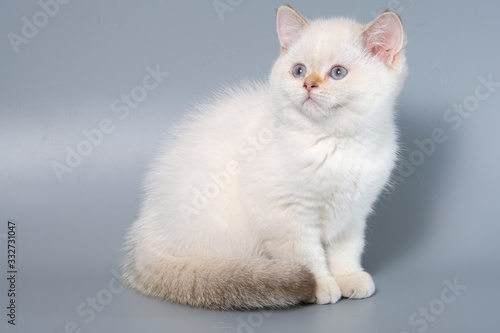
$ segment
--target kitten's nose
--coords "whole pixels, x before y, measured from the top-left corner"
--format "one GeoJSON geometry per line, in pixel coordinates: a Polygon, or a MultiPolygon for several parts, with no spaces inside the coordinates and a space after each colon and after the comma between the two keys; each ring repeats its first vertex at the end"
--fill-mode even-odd
{"type": "Polygon", "coordinates": [[[308,92],[311,92],[312,89],[319,86],[318,85],[315,81],[305,81],[304,86],[308,92]]]}

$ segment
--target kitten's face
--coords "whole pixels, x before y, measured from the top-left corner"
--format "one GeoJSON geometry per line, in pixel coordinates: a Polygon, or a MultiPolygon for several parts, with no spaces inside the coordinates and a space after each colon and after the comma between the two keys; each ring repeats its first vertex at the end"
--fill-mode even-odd
{"type": "MultiPolygon", "coordinates": [[[[271,84],[285,101],[292,104],[303,113],[313,120],[320,121],[334,114],[347,110],[354,112],[364,109],[368,109],[378,96],[390,92],[394,83],[390,71],[395,72],[367,47],[365,32],[366,27],[349,20],[341,19],[307,22],[296,31],[280,31],[280,24],[278,20],[278,30],[283,49],[282,53],[274,65],[271,77],[271,84]]],[[[283,24],[298,25],[288,19],[283,24]]]]}
{"type": "Polygon", "coordinates": [[[366,63],[365,54],[360,48],[359,39],[353,31],[360,30],[354,23],[347,21],[335,21],[333,22],[314,22],[306,29],[298,42],[281,56],[276,63],[273,81],[285,98],[306,114],[314,118],[321,118],[347,105],[363,90],[366,63]]]}

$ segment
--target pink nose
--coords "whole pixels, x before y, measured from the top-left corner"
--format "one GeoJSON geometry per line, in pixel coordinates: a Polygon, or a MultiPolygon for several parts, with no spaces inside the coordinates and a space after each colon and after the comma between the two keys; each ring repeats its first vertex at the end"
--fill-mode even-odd
{"type": "Polygon", "coordinates": [[[318,84],[316,82],[312,81],[305,81],[304,86],[308,92],[311,92],[313,88],[318,87],[318,84]]]}

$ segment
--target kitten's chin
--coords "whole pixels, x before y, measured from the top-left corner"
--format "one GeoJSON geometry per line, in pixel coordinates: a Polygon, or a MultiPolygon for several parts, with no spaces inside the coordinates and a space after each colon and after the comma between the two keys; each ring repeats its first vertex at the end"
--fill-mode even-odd
{"type": "Polygon", "coordinates": [[[305,115],[314,120],[323,120],[327,118],[337,112],[342,108],[342,104],[327,105],[329,106],[322,105],[314,100],[309,98],[300,105],[299,108],[305,115]]]}
{"type": "Polygon", "coordinates": [[[302,108],[315,109],[321,109],[321,107],[318,102],[317,102],[311,98],[307,98],[302,104],[302,108]]]}
{"type": "Polygon", "coordinates": [[[325,119],[328,115],[328,113],[316,102],[308,100],[309,101],[304,102],[299,108],[301,112],[309,118],[317,121],[325,119]]]}
{"type": "Polygon", "coordinates": [[[319,102],[315,96],[304,96],[303,99],[303,101],[300,106],[302,109],[306,109],[312,111],[319,111],[324,110],[324,106],[319,102]]]}

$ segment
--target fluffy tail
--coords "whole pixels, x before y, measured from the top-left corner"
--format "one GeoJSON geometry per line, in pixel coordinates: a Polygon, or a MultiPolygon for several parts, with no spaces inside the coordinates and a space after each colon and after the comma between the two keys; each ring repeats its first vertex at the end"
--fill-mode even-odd
{"type": "Polygon", "coordinates": [[[133,288],[146,295],[166,299],[172,302],[192,306],[223,310],[251,309],[273,307],[285,307],[301,303],[314,301],[315,289],[315,280],[312,273],[306,267],[292,263],[286,263],[260,259],[244,259],[192,258],[160,257],[146,265],[130,260],[124,265],[123,274],[126,283],[133,288]]]}

